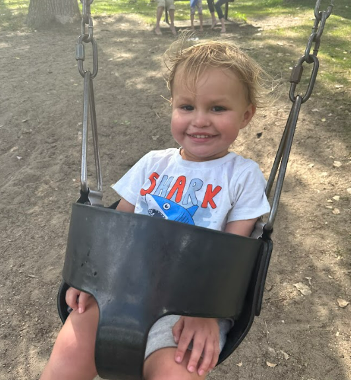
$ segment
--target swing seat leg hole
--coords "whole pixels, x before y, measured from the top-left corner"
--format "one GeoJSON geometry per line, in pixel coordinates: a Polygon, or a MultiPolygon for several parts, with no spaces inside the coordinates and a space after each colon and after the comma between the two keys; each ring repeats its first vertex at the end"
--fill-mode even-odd
{"type": "Polygon", "coordinates": [[[97,272],[95,271],[93,274],[94,278],[95,277],[97,276],[97,272]]]}

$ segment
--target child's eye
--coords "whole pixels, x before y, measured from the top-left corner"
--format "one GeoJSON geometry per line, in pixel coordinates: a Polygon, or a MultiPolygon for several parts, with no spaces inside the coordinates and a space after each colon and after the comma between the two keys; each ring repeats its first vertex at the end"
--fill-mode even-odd
{"type": "Polygon", "coordinates": [[[190,105],[184,105],[180,107],[182,109],[186,111],[190,111],[194,110],[194,107],[190,105]]]}
{"type": "Polygon", "coordinates": [[[215,106],[211,109],[215,112],[221,112],[226,110],[224,107],[220,106],[215,106]]]}

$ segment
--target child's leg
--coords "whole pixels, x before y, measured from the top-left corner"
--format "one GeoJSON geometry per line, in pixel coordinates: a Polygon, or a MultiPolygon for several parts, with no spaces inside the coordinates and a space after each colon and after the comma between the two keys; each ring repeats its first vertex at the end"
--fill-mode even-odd
{"type": "Polygon", "coordinates": [[[226,32],[224,16],[223,12],[221,8],[221,6],[227,2],[229,0],[218,0],[215,4],[216,12],[217,10],[218,18],[220,19],[222,28],[221,29],[221,33],[222,33],[226,32]]]}
{"type": "Polygon", "coordinates": [[[158,35],[162,35],[162,33],[160,29],[160,22],[165,6],[161,6],[159,1],[159,4],[157,8],[156,21],[155,33],[158,35]]]}
{"type": "Polygon", "coordinates": [[[211,28],[212,30],[216,25],[217,21],[216,20],[215,11],[214,7],[213,0],[207,0],[208,7],[211,14],[212,23],[211,28]]]}
{"type": "Polygon", "coordinates": [[[94,355],[96,334],[99,315],[98,307],[96,301],[92,298],[90,298],[84,313],[80,314],[74,310],[67,319],[60,332],[57,338],[51,355],[48,363],[44,370],[40,380],[92,380],[97,374],[95,366],[95,360],[94,355]]]}
{"type": "Polygon", "coordinates": [[[194,21],[195,11],[195,7],[191,7],[190,15],[191,25],[191,29],[195,30],[194,29],[194,21]]]}
{"type": "Polygon", "coordinates": [[[203,30],[203,15],[201,14],[199,14],[200,28],[199,30],[202,32],[203,30]]]}
{"type": "Polygon", "coordinates": [[[200,22],[200,29],[199,29],[202,33],[203,29],[203,19],[202,10],[203,12],[202,5],[202,0],[198,0],[197,4],[199,20],[200,22]]]}
{"type": "Polygon", "coordinates": [[[222,18],[220,19],[221,23],[221,33],[225,33],[226,32],[225,21],[224,23],[224,18],[222,18]]]}
{"type": "Polygon", "coordinates": [[[188,350],[181,364],[175,363],[175,358],[176,348],[171,347],[169,348],[163,348],[156,351],[151,354],[146,360],[144,364],[144,376],[145,380],[165,380],[163,379],[172,380],[201,380],[205,379],[207,374],[200,376],[198,375],[197,370],[191,373],[187,370],[186,366],[189,361],[190,356],[191,352],[188,350]]]}
{"type": "Polygon", "coordinates": [[[173,34],[173,35],[177,35],[177,34],[174,24],[175,13],[175,9],[173,8],[169,8],[170,24],[170,28],[173,34]]]}

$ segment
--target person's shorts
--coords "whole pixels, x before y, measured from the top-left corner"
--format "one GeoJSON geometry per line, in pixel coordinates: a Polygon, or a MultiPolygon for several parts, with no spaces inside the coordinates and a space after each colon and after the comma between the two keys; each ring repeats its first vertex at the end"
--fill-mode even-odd
{"type": "MultiPolygon", "coordinates": [[[[149,332],[145,353],[145,359],[151,354],[155,351],[162,348],[171,347],[177,347],[177,345],[174,341],[172,330],[173,327],[180,317],[179,315],[169,315],[159,319],[151,328],[149,332]]],[[[220,351],[222,350],[226,341],[226,337],[228,332],[232,326],[232,321],[224,319],[219,319],[220,337],[220,351]]],[[[191,349],[190,345],[188,349],[191,349]]]]}
{"type": "Polygon", "coordinates": [[[191,14],[194,15],[196,11],[196,7],[198,10],[198,14],[201,15],[203,10],[202,5],[202,0],[197,0],[196,4],[190,8],[191,10],[191,14]]]}
{"type": "Polygon", "coordinates": [[[159,0],[157,1],[158,3],[158,7],[163,7],[167,9],[168,10],[173,10],[175,9],[174,0],[159,0]]]}

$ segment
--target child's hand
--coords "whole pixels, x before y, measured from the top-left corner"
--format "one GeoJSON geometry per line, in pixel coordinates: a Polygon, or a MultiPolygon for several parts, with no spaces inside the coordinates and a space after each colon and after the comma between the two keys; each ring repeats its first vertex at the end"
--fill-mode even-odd
{"type": "Polygon", "coordinates": [[[220,351],[219,348],[219,327],[217,319],[188,317],[182,316],[173,328],[174,341],[179,344],[178,345],[175,356],[176,363],[181,363],[191,341],[193,344],[191,355],[187,366],[188,372],[195,372],[197,370],[200,376],[214,368],[218,361],[220,351]]]}
{"type": "Polygon", "coordinates": [[[76,289],[72,287],[71,287],[67,290],[65,299],[68,306],[75,310],[79,309],[78,310],[79,313],[83,313],[85,310],[86,305],[88,300],[90,296],[89,294],[76,289]]]}

